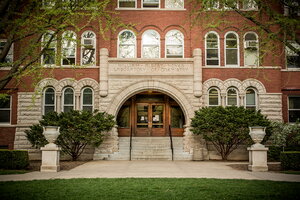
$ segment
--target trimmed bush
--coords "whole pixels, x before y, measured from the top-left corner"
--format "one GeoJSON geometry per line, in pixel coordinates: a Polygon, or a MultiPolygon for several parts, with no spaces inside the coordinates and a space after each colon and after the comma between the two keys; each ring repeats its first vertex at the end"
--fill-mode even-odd
{"type": "Polygon", "coordinates": [[[279,162],[280,160],[280,156],[281,152],[283,149],[282,147],[278,146],[270,146],[268,147],[269,149],[267,153],[268,154],[267,158],[268,156],[268,161],[271,162],[279,162]]]}
{"type": "Polygon", "coordinates": [[[300,170],[300,151],[284,151],[286,152],[281,152],[280,157],[281,162],[281,166],[283,170],[300,170]]]}
{"type": "Polygon", "coordinates": [[[3,169],[25,169],[27,168],[29,164],[29,160],[28,153],[27,151],[17,150],[0,150],[0,168],[3,169]]]}

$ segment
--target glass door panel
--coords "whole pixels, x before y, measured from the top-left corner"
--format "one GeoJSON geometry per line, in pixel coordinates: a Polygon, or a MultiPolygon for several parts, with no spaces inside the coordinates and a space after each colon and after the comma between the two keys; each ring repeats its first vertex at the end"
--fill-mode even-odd
{"type": "Polygon", "coordinates": [[[161,128],[165,127],[163,126],[164,120],[164,106],[162,105],[152,105],[152,128],[161,128]]]}
{"type": "Polygon", "coordinates": [[[149,106],[147,105],[137,105],[137,128],[148,128],[148,112],[149,106]]]}

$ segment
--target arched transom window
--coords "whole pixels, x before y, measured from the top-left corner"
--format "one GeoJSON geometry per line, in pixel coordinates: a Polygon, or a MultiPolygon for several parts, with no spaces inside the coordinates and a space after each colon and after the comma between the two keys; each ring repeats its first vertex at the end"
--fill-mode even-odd
{"type": "Polygon", "coordinates": [[[93,90],[90,88],[84,88],[82,91],[82,97],[81,102],[82,100],[81,106],[82,104],[82,110],[84,110],[92,112],[93,110],[93,90]]]}
{"type": "Polygon", "coordinates": [[[160,35],[154,30],[148,30],[143,34],[142,39],[142,57],[145,58],[159,58],[160,56],[160,35]]]}
{"type": "Polygon", "coordinates": [[[180,31],[176,30],[170,30],[166,35],[166,57],[169,58],[183,58],[184,56],[184,50],[183,52],[184,46],[184,37],[182,33],[180,31]]]}
{"type": "Polygon", "coordinates": [[[246,33],[244,37],[244,58],[245,66],[258,66],[259,64],[259,55],[258,46],[259,48],[258,42],[258,38],[256,34],[251,32],[247,33],[246,33]]]}
{"type": "Polygon", "coordinates": [[[118,52],[118,57],[121,58],[132,58],[136,57],[136,38],[133,32],[128,30],[125,30],[120,33],[118,37],[118,43],[119,47],[118,52]]]}
{"type": "Polygon", "coordinates": [[[234,88],[229,88],[227,92],[227,106],[237,106],[238,104],[238,94],[236,89],[234,88]]]}
{"type": "Polygon", "coordinates": [[[247,89],[246,92],[245,107],[248,109],[253,109],[255,110],[257,106],[256,99],[257,99],[255,90],[251,88],[249,89],[247,89]]]}
{"type": "Polygon", "coordinates": [[[95,63],[96,44],[96,36],[94,32],[90,31],[85,31],[82,35],[81,44],[82,42],[81,53],[81,61],[82,65],[94,65],[95,63]]]}
{"type": "Polygon", "coordinates": [[[217,34],[213,32],[211,32],[207,34],[206,39],[206,65],[212,65],[214,66],[219,65],[219,39],[217,34]]]}
{"type": "Polygon", "coordinates": [[[218,89],[214,88],[211,88],[209,91],[208,103],[210,107],[212,106],[216,106],[220,105],[219,97],[219,93],[218,89]]]}
{"type": "Polygon", "coordinates": [[[43,99],[44,105],[43,114],[46,115],[47,113],[55,111],[55,92],[53,88],[46,88],[44,92],[44,101],[43,99]]]}
{"type": "Polygon", "coordinates": [[[63,94],[63,112],[67,112],[74,109],[74,92],[72,88],[68,87],[64,89],[63,94]]]}

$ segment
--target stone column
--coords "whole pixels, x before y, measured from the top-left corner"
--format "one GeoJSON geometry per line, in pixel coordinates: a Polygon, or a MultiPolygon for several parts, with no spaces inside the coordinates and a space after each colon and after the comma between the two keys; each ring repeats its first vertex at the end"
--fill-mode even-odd
{"type": "Polygon", "coordinates": [[[226,93],[221,93],[221,106],[224,106],[225,108],[226,104],[226,93]]]}
{"type": "Polygon", "coordinates": [[[61,97],[62,93],[61,92],[57,92],[56,95],[56,100],[57,98],[56,105],[56,109],[57,113],[61,113],[62,108],[60,107],[62,106],[61,101],[61,97]]]}
{"type": "Polygon", "coordinates": [[[104,48],[100,49],[100,71],[99,69],[100,75],[100,92],[100,96],[103,97],[107,96],[108,94],[108,53],[109,55],[108,49],[104,48]]]}
{"type": "Polygon", "coordinates": [[[240,101],[240,106],[244,106],[245,104],[245,94],[241,94],[239,95],[240,101]]]}
{"type": "Polygon", "coordinates": [[[75,110],[80,110],[80,92],[76,92],[75,95],[75,102],[76,100],[75,110]]]}
{"type": "Polygon", "coordinates": [[[201,97],[202,95],[202,64],[201,49],[197,48],[198,49],[194,49],[193,53],[194,61],[194,94],[195,97],[201,97]]]}

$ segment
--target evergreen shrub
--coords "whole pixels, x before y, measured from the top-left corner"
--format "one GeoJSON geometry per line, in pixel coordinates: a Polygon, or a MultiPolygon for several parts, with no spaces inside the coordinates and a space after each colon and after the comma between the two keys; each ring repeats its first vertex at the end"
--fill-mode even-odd
{"type": "Polygon", "coordinates": [[[28,152],[23,150],[5,150],[1,149],[0,152],[0,169],[25,169],[28,167],[29,163],[29,161],[28,152]]]}
{"type": "Polygon", "coordinates": [[[280,157],[281,164],[281,168],[284,170],[300,170],[300,151],[284,151],[286,152],[281,152],[280,157]]]}

